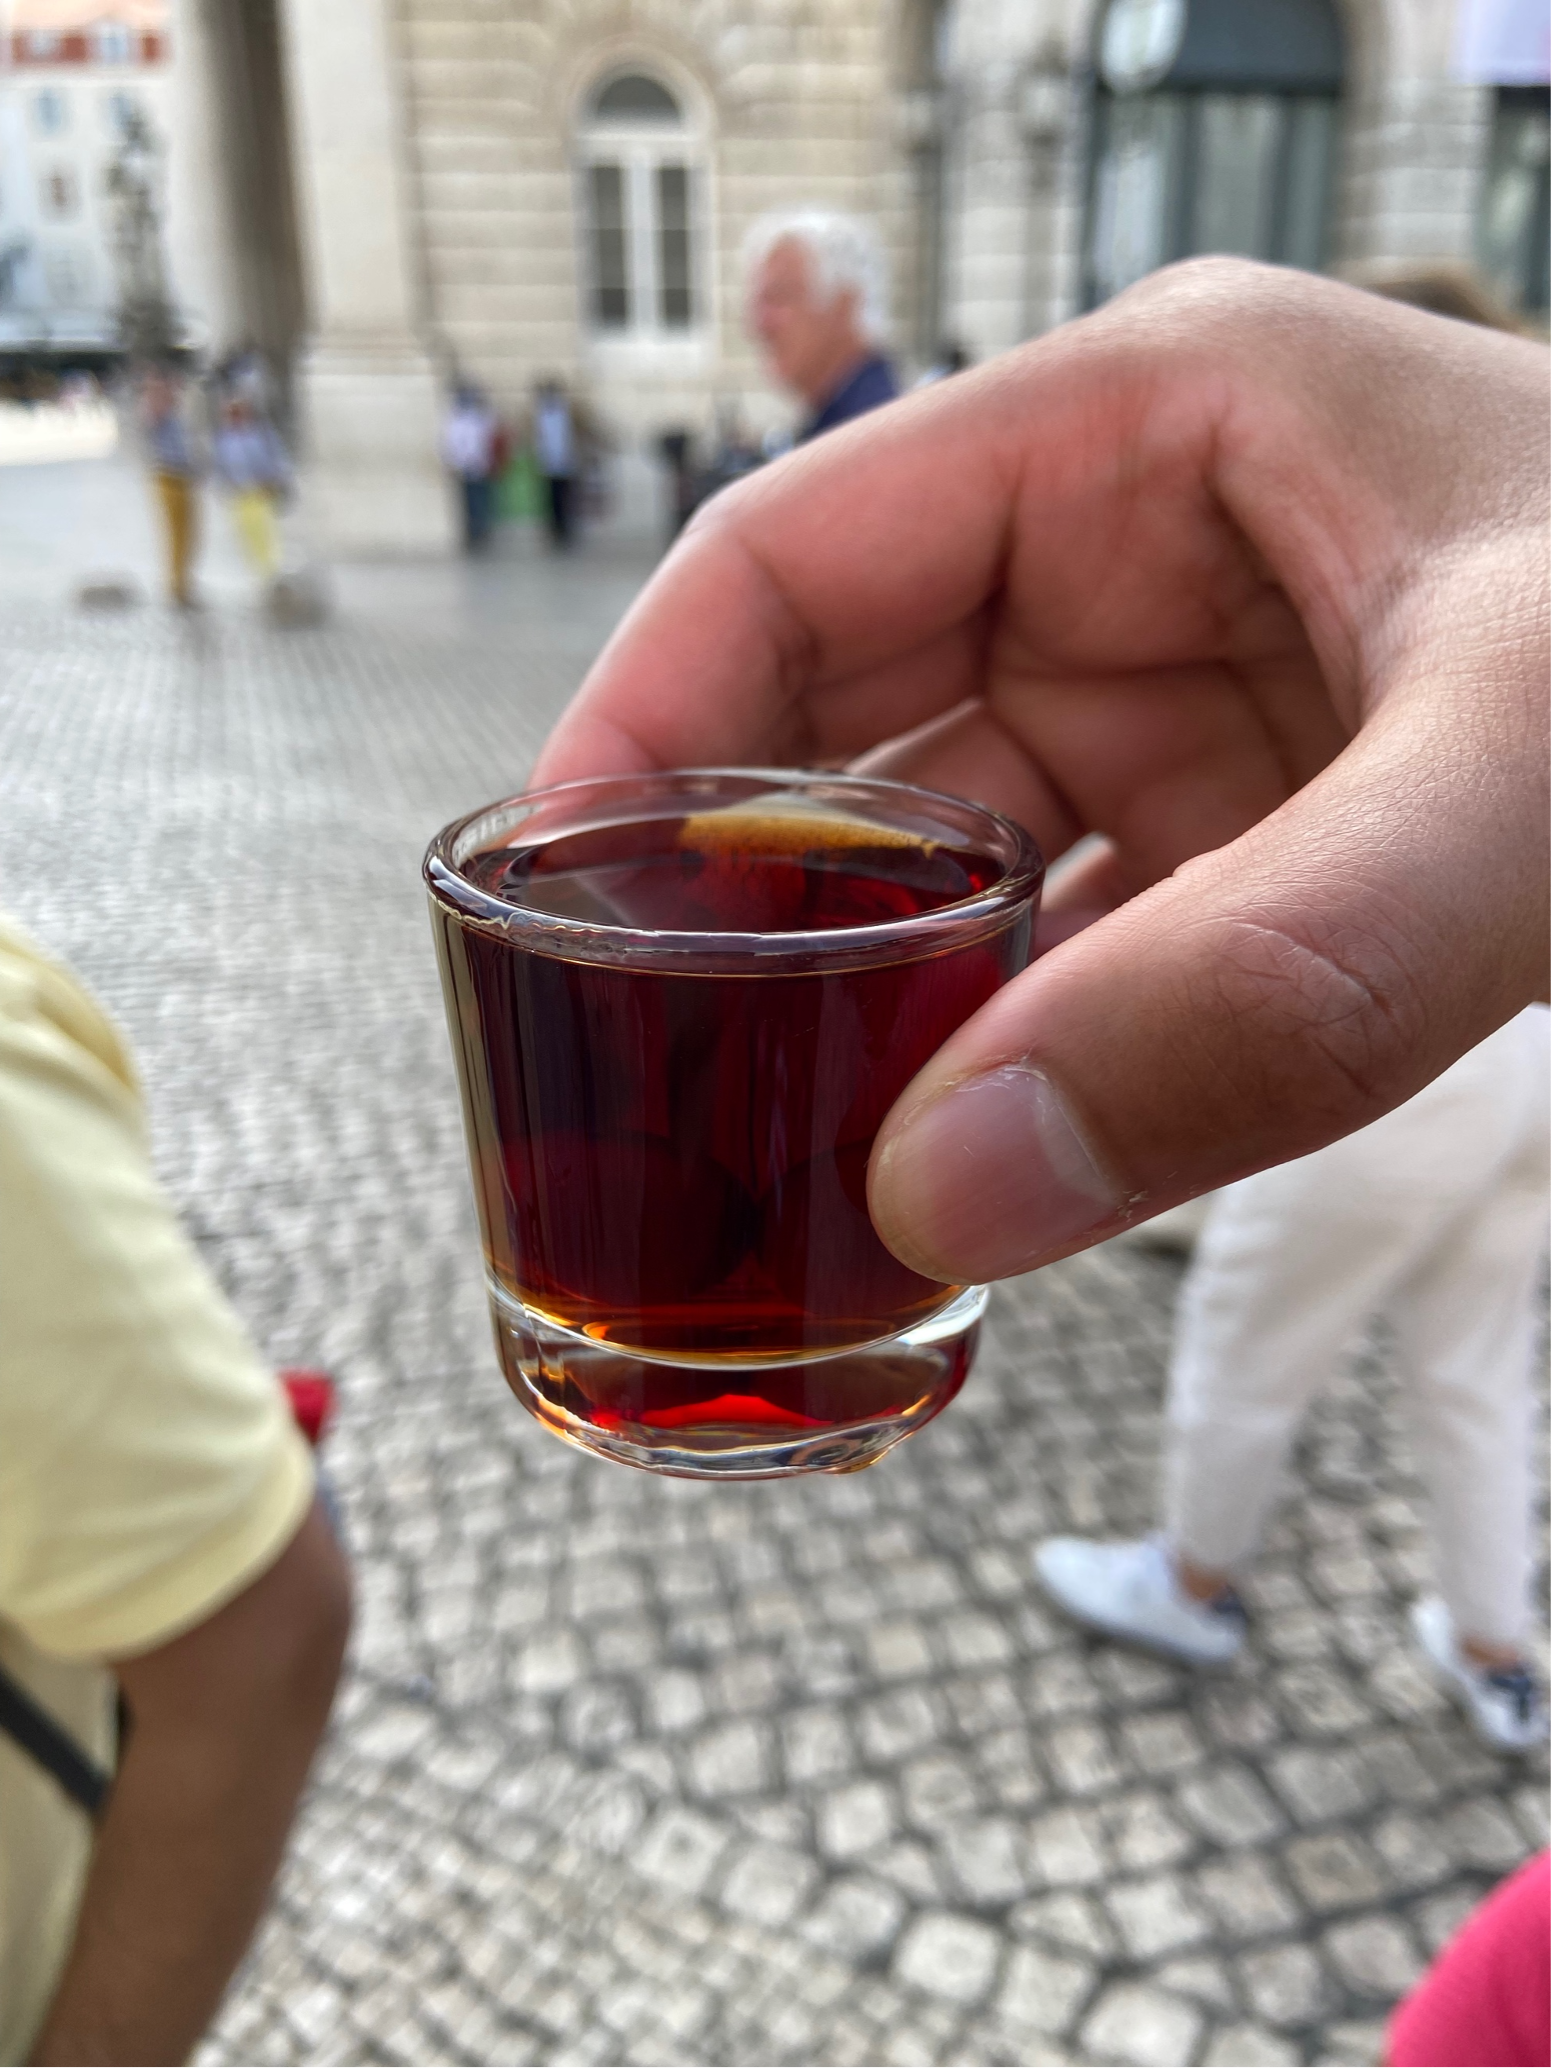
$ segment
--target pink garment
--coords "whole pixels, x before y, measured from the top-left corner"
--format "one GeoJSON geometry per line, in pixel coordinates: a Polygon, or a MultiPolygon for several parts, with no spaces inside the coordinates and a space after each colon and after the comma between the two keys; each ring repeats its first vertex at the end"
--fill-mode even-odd
{"type": "Polygon", "coordinates": [[[1415,1990],[1398,2007],[1390,2029],[1388,2063],[1396,2067],[1548,2066],[1552,2063],[1550,2000],[1550,1856],[1546,1850],[1496,1888],[1446,1946],[1415,1990]]]}

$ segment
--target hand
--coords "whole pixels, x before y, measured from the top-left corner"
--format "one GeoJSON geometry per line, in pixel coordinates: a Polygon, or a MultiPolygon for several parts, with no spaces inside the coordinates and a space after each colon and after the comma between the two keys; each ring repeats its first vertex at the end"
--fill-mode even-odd
{"type": "Polygon", "coordinates": [[[843,760],[977,798],[1021,819],[1050,859],[1076,851],[1045,891],[1048,952],[963,1027],[905,1090],[877,1138],[870,1200],[879,1231],[905,1261],[938,1279],[981,1280],[1044,1264],[1193,1194],[1318,1147],[1399,1103],[1543,990],[1546,940],[1547,354],[1534,345],[1418,312],[1312,277],[1220,259],[1167,270],[1084,321],[834,433],[723,493],[699,517],[629,614],[545,747],[535,783],[657,767],[843,760]]]}

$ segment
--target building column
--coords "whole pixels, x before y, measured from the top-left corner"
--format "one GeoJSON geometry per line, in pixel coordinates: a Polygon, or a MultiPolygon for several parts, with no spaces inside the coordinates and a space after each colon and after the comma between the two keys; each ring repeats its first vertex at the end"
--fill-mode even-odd
{"type": "Polygon", "coordinates": [[[1492,95],[1486,88],[1467,82],[1456,63],[1457,33],[1467,18],[1459,0],[1344,0],[1353,52],[1344,107],[1335,225],[1335,258],[1343,265],[1396,264],[1448,258],[1474,264],[1477,213],[1487,154],[1492,95]]]}
{"type": "Polygon", "coordinates": [[[1350,102],[1338,213],[1337,257],[1345,264],[1400,264],[1449,259],[1474,264],[1478,205],[1487,154],[1491,93],[1446,78],[1392,78],[1350,102]]]}
{"type": "Polygon", "coordinates": [[[980,53],[983,62],[955,68],[949,97],[952,113],[948,143],[948,237],[945,290],[948,333],[981,360],[1018,343],[1025,334],[1030,169],[1028,148],[1021,121],[1017,64],[980,53]]]}
{"type": "Polygon", "coordinates": [[[220,355],[243,335],[242,290],[238,263],[239,239],[230,169],[224,147],[225,113],[219,57],[222,46],[211,16],[223,0],[175,0],[171,12],[172,65],[167,146],[166,214],[169,290],[176,312],[188,325],[198,345],[220,355]]]}
{"type": "Polygon", "coordinates": [[[1002,351],[1073,313],[1078,166],[1081,108],[1066,58],[1066,10],[1055,0],[950,0],[950,62],[943,133],[947,158],[946,279],[947,330],[981,358],[1002,351]]]}
{"type": "Polygon", "coordinates": [[[412,264],[405,148],[385,0],[284,0],[281,22],[307,310],[307,339],[296,370],[305,500],[321,543],[338,553],[448,552],[456,539],[452,494],[437,455],[443,386],[419,332],[412,264]]]}
{"type": "Polygon", "coordinates": [[[1032,169],[1028,237],[1028,268],[1024,331],[1029,337],[1043,334],[1077,314],[1080,307],[1083,240],[1086,226],[1086,145],[1089,115],[1086,76],[1068,72],[1063,51],[1055,47],[1047,54],[1049,63],[1029,74],[1023,89],[1024,126],[1032,169]]]}

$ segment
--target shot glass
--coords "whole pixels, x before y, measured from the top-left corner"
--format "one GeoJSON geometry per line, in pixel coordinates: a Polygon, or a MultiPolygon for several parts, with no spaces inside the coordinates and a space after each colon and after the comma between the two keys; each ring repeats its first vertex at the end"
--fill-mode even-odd
{"type": "Polygon", "coordinates": [[[643,1468],[692,1477],[761,1477],[864,1467],[947,1405],[968,1373],[987,1293],[919,1276],[885,1249],[867,1215],[866,1167],[880,1121],[917,1070],[1025,962],[1043,862],[1020,827],[975,805],[892,782],[784,771],[691,770],[568,784],[503,801],[451,824],[431,844],[425,865],[484,1248],[498,1357],[514,1394],[549,1430],[589,1451],[643,1468]]]}

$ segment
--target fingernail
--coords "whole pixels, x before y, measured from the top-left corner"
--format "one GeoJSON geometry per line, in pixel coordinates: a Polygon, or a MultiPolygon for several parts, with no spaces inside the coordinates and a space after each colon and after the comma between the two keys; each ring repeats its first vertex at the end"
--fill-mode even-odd
{"type": "Polygon", "coordinates": [[[1048,1077],[1026,1065],[1010,1065],[966,1080],[913,1110],[877,1155],[870,1205],[880,1235],[894,1253],[924,1275],[947,1281],[976,1282],[1021,1272],[1068,1248],[1121,1213],[1124,1196],[1100,1169],[1048,1077]]]}

